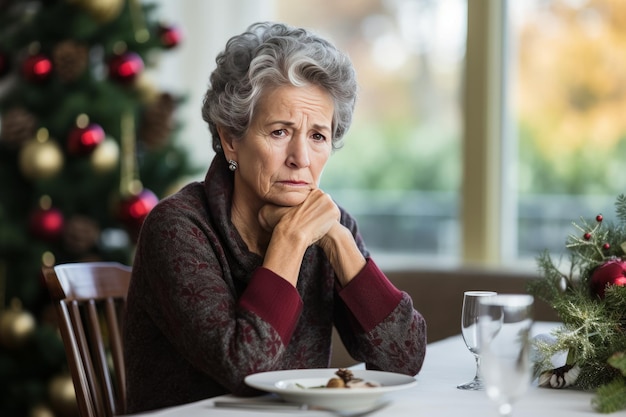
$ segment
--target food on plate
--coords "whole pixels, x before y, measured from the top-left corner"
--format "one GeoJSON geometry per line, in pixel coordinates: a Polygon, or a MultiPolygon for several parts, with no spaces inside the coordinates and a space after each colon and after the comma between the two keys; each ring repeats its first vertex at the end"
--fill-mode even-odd
{"type": "Polygon", "coordinates": [[[355,378],[353,374],[350,370],[343,368],[339,368],[335,373],[337,377],[330,378],[325,387],[328,388],[365,388],[378,387],[381,385],[372,381],[367,381],[360,378],[355,378]]]}

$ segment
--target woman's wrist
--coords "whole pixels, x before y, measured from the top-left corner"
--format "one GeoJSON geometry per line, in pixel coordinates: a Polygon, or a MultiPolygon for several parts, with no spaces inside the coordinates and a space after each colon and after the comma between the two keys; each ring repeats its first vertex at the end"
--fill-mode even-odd
{"type": "Polygon", "coordinates": [[[296,286],[303,257],[308,245],[306,238],[302,233],[296,232],[292,229],[284,228],[279,225],[274,229],[264,257],[263,266],[290,282],[294,287],[296,286]]]}
{"type": "Polygon", "coordinates": [[[325,253],[330,262],[341,285],[345,286],[362,270],[366,263],[366,261],[349,230],[338,222],[318,243],[325,253]]]}

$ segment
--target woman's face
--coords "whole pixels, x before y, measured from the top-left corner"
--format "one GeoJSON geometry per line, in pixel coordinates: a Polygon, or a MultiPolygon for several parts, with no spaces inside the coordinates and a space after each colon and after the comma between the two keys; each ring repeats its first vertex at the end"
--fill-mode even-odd
{"type": "Polygon", "coordinates": [[[292,86],[282,86],[268,92],[260,100],[255,110],[251,124],[245,136],[240,140],[232,140],[232,151],[226,156],[238,162],[238,168],[235,174],[235,190],[237,197],[249,204],[264,204],[269,203],[282,206],[293,206],[302,203],[311,190],[318,187],[321,175],[332,149],[332,124],[334,105],[331,96],[322,88],[315,86],[296,87],[292,86]]]}

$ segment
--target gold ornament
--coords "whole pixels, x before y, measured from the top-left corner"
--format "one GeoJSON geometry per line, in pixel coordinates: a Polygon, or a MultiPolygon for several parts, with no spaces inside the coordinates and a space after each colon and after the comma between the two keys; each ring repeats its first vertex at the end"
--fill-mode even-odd
{"type": "Polygon", "coordinates": [[[55,414],[64,417],[71,417],[79,415],[74,387],[70,374],[62,374],[56,376],[49,382],[48,391],[49,399],[51,407],[55,414]]]}
{"type": "Polygon", "coordinates": [[[106,23],[112,21],[120,15],[124,2],[123,0],[65,0],[69,3],[77,6],[84,10],[100,23],[106,23]]]}
{"type": "Polygon", "coordinates": [[[120,151],[118,143],[113,138],[106,138],[102,143],[95,148],[90,157],[92,166],[95,172],[100,173],[105,173],[109,172],[118,166],[120,155],[120,151]]]}
{"type": "Polygon", "coordinates": [[[17,348],[23,346],[30,338],[34,332],[36,325],[33,315],[26,311],[22,310],[21,302],[17,299],[13,299],[10,308],[0,313],[0,344],[8,348],[17,348]]]}
{"type": "Polygon", "coordinates": [[[55,416],[51,409],[45,405],[41,404],[32,407],[31,409],[28,417],[55,417],[55,416]]]}
{"type": "Polygon", "coordinates": [[[139,95],[141,101],[146,104],[151,105],[157,101],[161,93],[156,86],[149,76],[142,72],[137,77],[135,81],[132,86],[139,95]]]}
{"type": "Polygon", "coordinates": [[[36,138],[28,141],[22,148],[19,155],[19,163],[21,171],[26,178],[35,179],[43,179],[52,177],[58,173],[62,168],[64,160],[63,154],[57,142],[48,138],[47,129],[41,128],[37,133],[36,138]]]}

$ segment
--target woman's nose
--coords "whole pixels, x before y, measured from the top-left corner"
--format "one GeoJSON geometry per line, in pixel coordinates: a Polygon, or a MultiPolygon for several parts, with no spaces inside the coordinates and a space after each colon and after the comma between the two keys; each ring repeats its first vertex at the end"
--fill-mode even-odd
{"type": "Polygon", "coordinates": [[[300,168],[307,167],[310,163],[308,144],[306,138],[303,134],[298,136],[294,136],[290,142],[288,150],[287,163],[290,167],[296,168],[300,168]]]}

